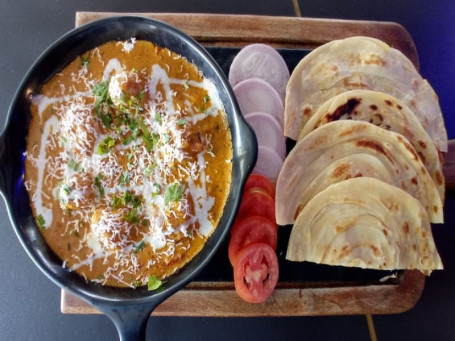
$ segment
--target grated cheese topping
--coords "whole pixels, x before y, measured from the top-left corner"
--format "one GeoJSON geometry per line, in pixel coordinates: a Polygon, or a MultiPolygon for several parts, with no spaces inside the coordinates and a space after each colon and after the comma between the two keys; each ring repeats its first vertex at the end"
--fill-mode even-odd
{"type": "MultiPolygon", "coordinates": [[[[224,115],[223,106],[213,82],[205,78],[189,77],[186,59],[167,51],[172,63],[156,63],[138,70],[125,62],[125,55],[143,54],[143,44],[152,44],[131,40],[114,44],[122,57],[105,57],[108,53],[100,46],[81,57],[82,66],[70,73],[71,86],[65,80],[65,70],[57,76],[56,92],[34,96],[32,106],[36,111],[41,132],[40,141],[29,142],[26,154],[26,184],[31,196],[35,215],[44,235],[50,241],[57,233],[61,238],[58,248],[69,238],[78,236],[78,242],[73,248],[68,241],[68,250],[72,247],[71,256],[62,260],[65,266],[98,283],[133,287],[146,284],[151,274],[143,269],[161,269],[157,277],[165,277],[178,269],[170,266],[181,258],[183,253],[191,248],[191,241],[196,235],[203,239],[211,234],[217,222],[212,213],[217,199],[207,188],[214,181],[207,172],[207,168],[215,157],[211,132],[200,132],[198,127],[204,122],[224,115]],[[176,77],[172,70],[177,67],[185,72],[183,76],[176,77]],[[94,278],[93,271],[101,267],[104,271],[94,278]],[[92,71],[97,64],[102,71],[92,71]],[[28,176],[30,169],[35,171],[34,176],[28,176]]],[[[227,157],[223,164],[231,160],[227,157]]],[[[162,50],[154,47],[155,52],[162,50]]]]}

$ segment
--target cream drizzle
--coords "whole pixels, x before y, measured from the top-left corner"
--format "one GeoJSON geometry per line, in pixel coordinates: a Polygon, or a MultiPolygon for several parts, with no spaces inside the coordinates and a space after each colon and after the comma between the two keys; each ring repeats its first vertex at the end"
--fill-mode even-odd
{"type": "MultiPolygon", "coordinates": [[[[197,162],[192,164],[190,169],[183,169],[184,173],[189,174],[186,179],[187,185],[187,192],[191,193],[194,203],[196,214],[179,227],[172,229],[166,222],[167,218],[165,214],[166,206],[162,195],[153,198],[149,195],[144,195],[145,203],[143,212],[150,222],[150,231],[143,236],[143,240],[150,243],[154,250],[158,250],[166,246],[167,236],[175,231],[181,231],[186,234],[189,225],[199,222],[199,228],[198,233],[204,236],[208,236],[214,227],[209,218],[209,212],[213,207],[215,200],[207,195],[205,169],[206,165],[205,156],[206,151],[202,151],[197,156],[197,162]],[[201,184],[196,186],[195,179],[201,184]]],[[[160,95],[156,89],[160,83],[165,92],[165,100],[166,118],[171,125],[159,125],[152,119],[154,106],[152,101],[149,117],[144,117],[144,121],[153,129],[170,129],[178,150],[182,145],[175,127],[177,119],[171,88],[171,84],[185,84],[205,89],[209,94],[212,105],[208,113],[184,116],[189,122],[194,123],[204,119],[209,115],[218,115],[223,109],[222,103],[213,82],[204,78],[204,82],[199,82],[170,78],[164,69],[158,65],[153,65],[147,87],[150,98],[154,99],[160,95]]],[[[37,165],[38,171],[38,178],[34,200],[37,215],[42,215],[48,227],[52,224],[52,209],[43,206],[42,197],[43,178],[46,164],[46,142],[51,132],[59,132],[60,126],[58,118],[54,115],[46,121],[42,135],[37,165]]],[[[84,265],[92,266],[95,259],[106,258],[116,253],[105,248],[95,232],[91,229],[83,238],[84,243],[94,252],[88,257],[73,265],[70,269],[75,270],[84,265]]],[[[166,172],[170,165],[165,164],[163,168],[152,171],[153,178],[149,181],[144,175],[142,185],[126,186],[115,185],[114,187],[105,186],[106,195],[113,194],[119,191],[129,190],[135,193],[151,193],[155,182],[162,182],[162,171],[166,172]]],[[[80,96],[93,97],[92,91],[85,91],[59,97],[50,98],[40,95],[33,98],[33,104],[37,106],[40,118],[48,106],[61,102],[70,102],[80,96]]],[[[95,173],[106,168],[102,162],[106,156],[96,154],[96,148],[108,135],[96,136],[95,151],[91,157],[82,161],[84,167],[90,172],[95,173]]],[[[103,73],[102,80],[107,81],[114,70],[117,74],[125,71],[118,59],[114,58],[108,61],[103,73]]],[[[139,145],[142,141],[139,139],[127,147],[119,145],[114,146],[110,152],[126,149],[134,144],[139,145]]],[[[174,153],[173,157],[181,159],[185,157],[179,150],[171,151],[164,149],[161,153],[174,153]]],[[[123,249],[122,253],[131,252],[131,245],[123,249]]],[[[141,165],[144,168],[144,160],[140,159],[141,165]]],[[[73,172],[68,170],[64,173],[67,175],[73,172]]],[[[187,110],[192,111],[190,105],[187,110]]],[[[110,132],[110,136],[117,137],[110,132]]]]}
{"type": "Polygon", "coordinates": [[[51,116],[45,123],[40,143],[40,148],[37,163],[38,172],[38,176],[36,190],[34,198],[34,202],[37,216],[42,216],[44,219],[44,223],[45,227],[51,226],[53,219],[53,214],[52,209],[43,206],[42,198],[43,194],[42,191],[43,187],[44,173],[46,165],[46,148],[48,139],[51,131],[58,130],[60,126],[59,121],[56,116],[51,116]]]}

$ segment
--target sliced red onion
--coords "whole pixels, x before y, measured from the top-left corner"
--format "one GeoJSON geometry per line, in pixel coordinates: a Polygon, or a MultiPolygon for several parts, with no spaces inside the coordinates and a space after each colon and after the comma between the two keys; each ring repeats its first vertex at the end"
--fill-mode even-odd
{"type": "Polygon", "coordinates": [[[282,100],[276,90],[269,84],[265,81],[257,78],[253,78],[242,81],[233,87],[238,103],[243,114],[244,115],[251,112],[264,112],[272,114],[279,122],[281,127],[283,127],[284,115],[284,109],[282,100]]]}
{"type": "Polygon", "coordinates": [[[254,78],[259,78],[268,82],[280,95],[282,100],[284,101],[286,86],[290,76],[289,70],[283,58],[275,49],[268,45],[262,44],[250,44],[241,49],[232,62],[229,73],[229,80],[232,86],[234,86],[245,79],[254,78]]]}
{"type": "Polygon", "coordinates": [[[259,146],[266,146],[271,148],[275,150],[282,160],[284,160],[286,155],[286,139],[283,132],[282,128],[277,120],[271,115],[267,113],[261,112],[254,112],[244,115],[245,119],[255,132],[259,146]]]}
{"type": "Polygon", "coordinates": [[[279,173],[283,164],[283,161],[275,150],[269,147],[260,145],[258,148],[258,157],[254,170],[253,168],[253,173],[258,173],[265,176],[274,183],[276,183],[279,173]]]}

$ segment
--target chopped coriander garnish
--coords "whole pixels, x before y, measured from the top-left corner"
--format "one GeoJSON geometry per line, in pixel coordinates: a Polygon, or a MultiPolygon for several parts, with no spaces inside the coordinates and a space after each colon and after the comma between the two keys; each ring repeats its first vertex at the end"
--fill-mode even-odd
{"type": "Polygon", "coordinates": [[[138,121],[133,118],[131,118],[130,117],[128,126],[130,130],[134,132],[138,127],[138,121]]]}
{"type": "Polygon", "coordinates": [[[156,168],[156,164],[154,163],[151,164],[147,167],[145,171],[145,175],[148,177],[150,177],[152,171],[156,168]]]}
{"type": "Polygon", "coordinates": [[[115,141],[112,137],[108,136],[99,144],[98,149],[98,154],[101,155],[108,153],[111,148],[115,145],[115,141]]]}
{"type": "Polygon", "coordinates": [[[172,201],[172,202],[176,202],[180,200],[182,196],[183,192],[183,186],[178,183],[173,183],[166,188],[165,195],[165,204],[167,204],[172,201]]]}
{"type": "Polygon", "coordinates": [[[125,205],[132,204],[133,206],[133,208],[137,208],[142,202],[143,200],[138,196],[136,196],[129,191],[126,191],[123,196],[122,199],[122,203],[125,205]]]}
{"type": "Polygon", "coordinates": [[[122,140],[122,144],[125,145],[127,145],[133,141],[137,139],[137,135],[134,133],[132,133],[132,134],[122,140]]]}
{"type": "Polygon", "coordinates": [[[188,82],[184,82],[186,83],[183,83],[183,86],[185,90],[188,90],[189,88],[188,82]]]}
{"type": "Polygon", "coordinates": [[[124,171],[120,177],[119,184],[120,182],[120,185],[124,186],[128,181],[129,183],[129,175],[128,171],[124,171]]]}
{"type": "Polygon", "coordinates": [[[139,100],[143,100],[145,96],[145,92],[143,90],[139,90],[138,94],[138,98],[139,100]]]}
{"type": "Polygon", "coordinates": [[[95,107],[95,113],[102,121],[105,127],[109,129],[112,122],[112,119],[109,106],[113,103],[109,95],[108,88],[108,79],[95,85],[92,92],[96,96],[95,107]]]}
{"type": "Polygon", "coordinates": [[[163,135],[164,139],[164,143],[166,144],[169,143],[170,139],[170,137],[168,133],[164,133],[163,135]]]}
{"type": "Polygon", "coordinates": [[[83,171],[81,164],[72,159],[69,159],[68,162],[68,167],[73,170],[77,172],[82,171],[83,171]]]}
{"type": "Polygon", "coordinates": [[[102,174],[98,174],[94,179],[94,184],[95,186],[98,190],[101,197],[104,196],[105,193],[104,188],[101,184],[100,180],[104,179],[102,174]]]}
{"type": "Polygon", "coordinates": [[[154,196],[158,195],[161,191],[161,185],[157,183],[153,183],[152,188],[152,196],[154,196]]]}
{"type": "Polygon", "coordinates": [[[61,188],[62,191],[67,195],[69,195],[71,192],[72,190],[73,189],[67,186],[62,185],[61,188]]]}
{"type": "Polygon", "coordinates": [[[160,113],[155,113],[155,117],[154,115],[156,121],[160,124],[164,123],[163,122],[162,117],[160,113]]]}
{"type": "Polygon", "coordinates": [[[143,135],[143,141],[145,144],[147,152],[149,152],[150,153],[154,145],[153,139],[149,136],[143,135]]]}
{"type": "Polygon", "coordinates": [[[138,99],[135,96],[131,95],[129,100],[128,103],[130,106],[134,106],[133,105],[138,103],[138,99]]]}
{"type": "Polygon", "coordinates": [[[121,101],[126,104],[127,99],[126,98],[126,94],[123,90],[122,92],[121,101]]]}
{"type": "Polygon", "coordinates": [[[89,56],[87,55],[85,56],[80,56],[79,59],[80,57],[81,66],[87,66],[88,68],[89,64],[89,56]]]}
{"type": "Polygon", "coordinates": [[[203,98],[203,103],[205,104],[209,102],[210,101],[210,97],[211,96],[207,95],[203,98]]]}
{"type": "Polygon", "coordinates": [[[139,118],[137,122],[140,129],[142,133],[142,139],[146,146],[147,153],[151,151],[155,143],[157,143],[159,138],[159,135],[155,133],[151,134],[142,118],[139,118]]]}
{"type": "Polygon", "coordinates": [[[44,230],[46,228],[45,224],[45,220],[43,216],[40,213],[37,217],[37,221],[41,229],[44,230]]]}
{"type": "Polygon", "coordinates": [[[133,254],[137,254],[139,252],[143,250],[146,244],[146,243],[144,240],[139,243],[141,244],[138,244],[135,248],[133,252],[133,254]]]}
{"type": "Polygon", "coordinates": [[[123,219],[128,222],[135,224],[138,224],[140,221],[139,217],[137,214],[137,210],[135,209],[133,209],[129,211],[127,215],[123,216],[123,219]]]}
{"type": "Polygon", "coordinates": [[[130,191],[127,190],[124,194],[122,198],[123,203],[126,205],[130,202],[132,201],[134,196],[133,195],[130,191]]]}
{"type": "Polygon", "coordinates": [[[116,196],[113,197],[113,198],[110,206],[114,209],[115,209],[119,206],[122,201],[122,199],[116,196]]]}
{"type": "Polygon", "coordinates": [[[178,121],[178,125],[183,126],[188,122],[184,119],[179,119],[178,121]]]}
{"type": "Polygon", "coordinates": [[[101,82],[95,85],[92,91],[94,95],[98,97],[97,100],[104,101],[106,101],[107,100],[109,96],[108,89],[108,80],[101,82]]]}
{"type": "Polygon", "coordinates": [[[151,291],[159,289],[162,285],[164,283],[160,280],[154,275],[148,278],[148,291],[151,291]]]}

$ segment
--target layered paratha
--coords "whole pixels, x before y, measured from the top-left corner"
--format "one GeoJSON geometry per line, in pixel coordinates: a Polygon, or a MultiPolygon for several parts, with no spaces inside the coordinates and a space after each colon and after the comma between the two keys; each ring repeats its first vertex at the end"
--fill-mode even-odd
{"type": "Polygon", "coordinates": [[[371,157],[377,159],[384,169],[380,174],[381,179],[406,191],[418,200],[426,210],[432,222],[443,223],[442,203],[436,186],[412,145],[401,135],[362,121],[343,120],[328,123],[311,132],[297,143],[286,159],[280,172],[276,189],[276,219],[278,224],[283,225],[292,224],[299,213],[305,205],[306,190],[312,186],[320,189],[327,185],[350,177],[369,176],[375,176],[369,171],[364,169],[357,173],[347,172],[348,176],[327,171],[337,161],[354,154],[368,155],[362,162],[371,170],[371,157]],[[326,174],[322,178],[317,176],[321,174],[326,174]]]}
{"type": "Polygon", "coordinates": [[[442,171],[442,165],[441,156],[428,134],[423,128],[413,112],[403,102],[392,96],[384,93],[368,90],[354,90],[345,92],[331,98],[321,105],[315,114],[312,115],[300,133],[299,140],[318,127],[326,123],[337,120],[359,120],[369,122],[387,130],[393,131],[402,135],[407,138],[414,148],[425,166],[438,189],[442,201],[444,201],[445,187],[444,179],[442,171]]]}
{"type": "Polygon", "coordinates": [[[404,54],[381,41],[373,38],[363,37],[353,37],[340,40],[332,41],[314,50],[304,58],[300,62],[294,70],[287,85],[285,105],[285,121],[284,134],[292,139],[296,139],[308,120],[318,109],[320,105],[333,96],[352,89],[368,89],[387,93],[401,100],[413,111],[440,151],[447,151],[447,134],[437,96],[428,82],[422,78],[412,63],[404,54]]]}
{"type": "Polygon", "coordinates": [[[427,273],[432,270],[444,268],[435,246],[427,213],[420,203],[409,194],[395,187],[374,178],[362,177],[347,180],[332,185],[312,198],[298,215],[291,233],[286,258],[292,261],[307,261],[324,264],[388,270],[399,269],[417,269],[427,273]]]}

